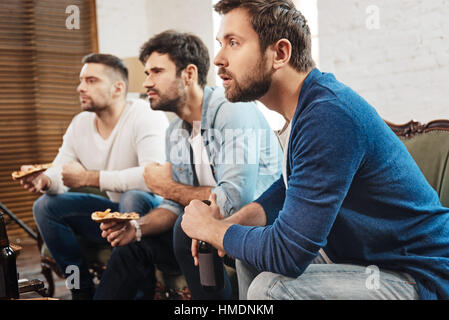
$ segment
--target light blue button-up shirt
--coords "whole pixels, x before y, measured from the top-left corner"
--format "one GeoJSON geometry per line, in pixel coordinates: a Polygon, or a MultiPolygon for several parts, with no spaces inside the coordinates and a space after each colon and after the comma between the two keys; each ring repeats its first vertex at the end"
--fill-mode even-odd
{"type": "MultiPolygon", "coordinates": [[[[223,216],[229,216],[246,204],[258,197],[275,181],[280,177],[282,166],[282,160],[283,154],[276,136],[255,103],[232,103],[226,100],[223,87],[205,87],[202,107],[201,134],[209,159],[213,176],[217,184],[211,191],[217,195],[217,203],[223,216]]],[[[191,125],[179,118],[175,118],[171,123],[166,133],[166,158],[172,165],[173,176],[174,180],[180,183],[193,186],[198,186],[196,175],[192,158],[190,144],[188,139],[191,134],[191,125]]],[[[165,198],[159,207],[168,209],[178,215],[182,214],[184,209],[182,205],[165,198]]]]}

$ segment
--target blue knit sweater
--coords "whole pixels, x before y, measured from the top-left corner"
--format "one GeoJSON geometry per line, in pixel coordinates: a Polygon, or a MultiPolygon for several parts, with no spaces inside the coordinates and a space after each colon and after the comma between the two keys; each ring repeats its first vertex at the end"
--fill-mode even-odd
{"type": "Polygon", "coordinates": [[[449,298],[449,209],[442,207],[436,192],[428,183],[406,148],[369,104],[348,87],[337,81],[333,75],[314,69],[307,77],[301,91],[296,111],[293,118],[287,157],[287,191],[282,177],[256,200],[265,210],[268,222],[266,227],[231,226],[224,236],[224,248],[230,255],[247,262],[261,271],[269,271],[292,277],[299,277],[322,248],[333,262],[377,266],[381,269],[397,270],[409,273],[417,282],[420,299],[449,298]]]}

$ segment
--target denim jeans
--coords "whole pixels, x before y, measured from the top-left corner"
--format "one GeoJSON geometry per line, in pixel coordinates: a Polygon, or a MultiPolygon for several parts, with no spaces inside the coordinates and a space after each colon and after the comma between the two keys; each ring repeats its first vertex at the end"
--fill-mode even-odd
{"type": "Polygon", "coordinates": [[[232,293],[231,283],[225,269],[224,270],[224,276],[225,284],[223,289],[217,293],[206,292],[200,284],[199,269],[194,263],[191,252],[191,244],[192,240],[185,234],[181,227],[182,215],[180,215],[177,220],[174,227],[174,235],[173,239],[175,256],[188,285],[193,300],[220,300],[231,299],[232,293]]]}
{"type": "Polygon", "coordinates": [[[241,298],[251,300],[414,300],[419,299],[416,283],[410,275],[402,272],[385,270],[374,266],[365,266],[346,264],[327,264],[315,259],[299,278],[292,278],[269,272],[258,272],[253,268],[238,260],[237,268],[239,279],[239,293],[241,298]]]}
{"type": "Polygon", "coordinates": [[[121,195],[120,203],[115,203],[103,197],[91,194],[71,192],[55,195],[42,195],[34,204],[33,209],[34,217],[41,235],[48,248],[50,253],[63,273],[66,271],[68,266],[75,266],[79,268],[80,280],[80,289],[88,288],[93,286],[92,280],[88,270],[86,262],[83,258],[82,249],[78,241],[77,237],[82,237],[88,241],[98,244],[108,244],[107,240],[101,237],[101,231],[98,223],[91,220],[91,213],[95,211],[103,211],[109,208],[113,211],[126,212],[136,212],[142,215],[146,214],[153,208],[158,206],[161,201],[161,197],[146,192],[135,190],[131,190],[121,195]]]}
{"type": "Polygon", "coordinates": [[[94,296],[94,300],[110,300],[153,299],[156,281],[155,274],[155,264],[161,269],[179,270],[173,253],[172,238],[172,230],[159,235],[143,236],[140,242],[133,242],[127,245],[114,248],[106,269],[97,288],[94,296]]]}

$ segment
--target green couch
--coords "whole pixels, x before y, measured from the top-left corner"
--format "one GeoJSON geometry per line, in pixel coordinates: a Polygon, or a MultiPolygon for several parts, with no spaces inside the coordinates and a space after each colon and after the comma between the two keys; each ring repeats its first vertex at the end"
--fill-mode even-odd
{"type": "Polygon", "coordinates": [[[422,172],[430,184],[437,192],[443,205],[449,208],[449,120],[436,120],[424,125],[414,120],[402,125],[398,125],[388,122],[386,122],[402,141],[420,168],[422,172]]]}

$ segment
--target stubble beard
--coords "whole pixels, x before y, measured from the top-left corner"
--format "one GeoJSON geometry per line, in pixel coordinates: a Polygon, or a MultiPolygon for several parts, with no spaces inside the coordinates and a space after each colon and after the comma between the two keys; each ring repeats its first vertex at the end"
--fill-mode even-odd
{"type": "Polygon", "coordinates": [[[175,96],[172,95],[170,96],[166,94],[160,95],[160,92],[157,90],[153,90],[159,97],[159,102],[150,101],[150,105],[153,110],[163,111],[170,112],[178,113],[185,104],[187,99],[186,94],[183,94],[183,88],[180,81],[169,88],[168,92],[176,92],[175,96]]]}
{"type": "Polygon", "coordinates": [[[233,85],[230,87],[226,88],[225,93],[227,99],[231,102],[247,102],[254,101],[259,99],[267,93],[271,85],[273,71],[264,71],[265,61],[266,61],[263,57],[257,64],[248,74],[243,80],[237,81],[231,73],[233,85]]]}
{"type": "Polygon", "coordinates": [[[103,111],[108,108],[108,105],[96,103],[93,99],[89,97],[89,101],[88,102],[84,104],[81,101],[81,107],[83,111],[92,112],[99,112],[103,111]]]}

